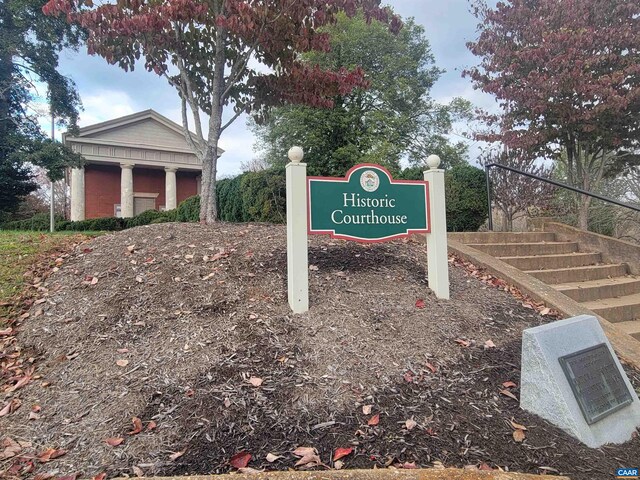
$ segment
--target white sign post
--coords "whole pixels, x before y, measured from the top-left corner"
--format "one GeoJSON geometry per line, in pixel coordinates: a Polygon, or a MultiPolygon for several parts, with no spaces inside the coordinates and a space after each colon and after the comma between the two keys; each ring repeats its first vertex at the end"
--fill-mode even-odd
{"type": "MultiPolygon", "coordinates": [[[[288,301],[293,313],[303,313],[309,310],[308,287],[308,233],[328,233],[323,231],[317,231],[310,227],[308,222],[311,209],[311,201],[307,194],[308,186],[305,163],[301,163],[303,156],[302,148],[295,146],[289,150],[288,155],[291,162],[286,167],[287,248],[287,269],[288,301]]],[[[424,179],[427,183],[420,182],[398,181],[405,184],[420,183],[424,191],[428,191],[428,203],[423,205],[423,214],[428,216],[428,228],[426,232],[429,287],[439,299],[450,299],[449,283],[445,197],[444,170],[438,169],[441,158],[432,154],[426,161],[430,169],[424,172],[424,179]]],[[[374,199],[373,207],[363,213],[361,217],[380,219],[379,215],[372,209],[383,201],[374,199]]],[[[394,199],[389,200],[385,198],[385,208],[400,208],[394,199]]],[[[342,193],[340,198],[344,197],[345,208],[356,201],[342,193]]],[[[419,210],[410,207],[405,216],[397,216],[404,219],[419,210]]],[[[324,180],[341,182],[347,186],[347,180],[329,178],[324,180]]],[[[355,169],[367,167],[371,169],[381,167],[374,165],[359,165],[355,169]]],[[[336,235],[336,238],[358,239],[359,235],[348,237],[336,235]]],[[[385,240],[361,238],[357,241],[380,241],[385,240]]],[[[320,196],[320,201],[326,201],[326,193],[320,196]]],[[[408,236],[409,231],[397,236],[408,236]]]]}
{"type": "Polygon", "coordinates": [[[286,199],[287,221],[287,270],[288,300],[290,307],[294,313],[303,313],[309,310],[308,291],[308,273],[307,214],[307,187],[306,164],[300,162],[303,158],[303,148],[293,146],[289,151],[288,155],[291,162],[286,167],[286,199]]]}
{"type": "Polygon", "coordinates": [[[430,155],[427,159],[428,170],[424,172],[424,179],[429,182],[429,200],[431,211],[431,232],[426,235],[427,246],[428,278],[429,287],[439,299],[450,299],[449,285],[448,254],[444,174],[444,169],[438,169],[441,159],[436,155],[430,155]]]}

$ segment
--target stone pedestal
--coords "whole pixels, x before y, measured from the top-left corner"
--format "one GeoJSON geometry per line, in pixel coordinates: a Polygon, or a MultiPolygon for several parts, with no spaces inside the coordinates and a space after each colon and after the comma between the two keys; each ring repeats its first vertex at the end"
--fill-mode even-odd
{"type": "Polygon", "coordinates": [[[525,330],[523,334],[521,376],[521,394],[520,405],[524,410],[534,413],[564,430],[591,448],[597,448],[607,443],[623,443],[631,439],[633,433],[640,424],[640,402],[606,337],[597,319],[592,316],[584,315],[525,330]],[[582,393],[583,397],[590,396],[592,405],[603,406],[612,412],[590,424],[579,403],[560,361],[562,357],[571,356],[600,345],[611,353],[613,362],[608,368],[603,368],[600,362],[586,361],[577,381],[588,380],[588,385],[582,393]],[[614,411],[609,406],[607,390],[623,391],[624,386],[628,391],[629,403],[614,411]]]}

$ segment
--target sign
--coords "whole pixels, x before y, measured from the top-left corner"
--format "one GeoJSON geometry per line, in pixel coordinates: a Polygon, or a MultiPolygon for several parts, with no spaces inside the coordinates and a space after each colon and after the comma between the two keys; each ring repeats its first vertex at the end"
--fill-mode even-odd
{"type": "Polygon", "coordinates": [[[352,240],[362,242],[379,242],[406,237],[412,233],[430,233],[429,183],[424,181],[393,180],[391,174],[382,166],[371,164],[359,164],[349,170],[344,178],[322,177],[308,177],[308,201],[308,233],[313,234],[329,234],[333,238],[352,240]]]}
{"type": "Polygon", "coordinates": [[[587,424],[591,425],[632,403],[633,399],[621,374],[606,344],[602,343],[559,358],[560,363],[582,412],[587,424]]]}

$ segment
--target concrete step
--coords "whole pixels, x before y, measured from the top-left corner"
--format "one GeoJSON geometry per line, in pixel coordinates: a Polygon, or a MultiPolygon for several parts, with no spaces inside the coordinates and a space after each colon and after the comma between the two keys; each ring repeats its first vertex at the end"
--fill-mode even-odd
{"type": "Polygon", "coordinates": [[[471,247],[493,256],[504,256],[508,257],[517,256],[546,255],[565,254],[579,251],[577,242],[525,242],[523,243],[488,243],[484,244],[480,243],[472,244],[467,245],[471,247]]]}
{"type": "Polygon", "coordinates": [[[518,256],[508,257],[497,257],[501,260],[521,270],[538,270],[585,266],[599,264],[602,260],[600,252],[591,253],[576,252],[567,254],[518,256]]]}
{"type": "Polygon", "coordinates": [[[626,333],[639,340],[640,340],[640,320],[633,320],[617,323],[616,326],[622,329],[626,333]]]}
{"type": "Polygon", "coordinates": [[[549,232],[453,232],[448,234],[449,238],[465,244],[500,243],[527,243],[550,242],[556,241],[556,234],[549,232]]]}
{"type": "Polygon", "coordinates": [[[606,319],[611,322],[626,322],[640,317],[640,293],[613,298],[608,298],[582,303],[585,307],[597,313],[606,319]]]}
{"type": "Polygon", "coordinates": [[[633,276],[625,276],[619,277],[593,280],[584,282],[572,282],[553,285],[556,289],[578,302],[584,302],[613,297],[619,297],[636,293],[640,293],[640,278],[633,276]]]}
{"type": "Polygon", "coordinates": [[[586,281],[624,276],[628,273],[626,264],[608,264],[604,265],[587,266],[579,267],[542,270],[530,270],[525,272],[550,285],[572,282],[582,281],[586,281]]]}

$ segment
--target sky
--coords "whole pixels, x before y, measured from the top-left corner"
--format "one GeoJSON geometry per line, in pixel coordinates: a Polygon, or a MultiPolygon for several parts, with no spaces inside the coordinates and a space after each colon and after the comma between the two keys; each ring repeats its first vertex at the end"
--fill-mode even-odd
{"type": "MultiPolygon", "coordinates": [[[[78,52],[64,51],[60,58],[60,71],[76,82],[84,109],[80,116],[80,127],[86,126],[151,108],[181,124],[180,102],[176,91],[167,84],[165,80],[141,68],[131,72],[125,72],[116,66],[110,65],[100,57],[88,55],[84,46],[78,52]]],[[[446,70],[432,90],[431,95],[438,102],[447,103],[454,97],[465,97],[477,106],[491,110],[495,109],[495,101],[491,97],[473,89],[470,80],[461,77],[461,71],[479,62],[466,48],[466,43],[477,38],[477,20],[469,11],[468,0],[386,0],[386,4],[390,5],[403,18],[414,17],[416,22],[425,28],[425,36],[429,41],[438,67],[446,70]]],[[[238,119],[222,135],[220,146],[225,152],[219,162],[219,177],[231,176],[241,172],[241,164],[256,156],[254,149],[254,139],[244,116],[238,119]]],[[[473,163],[478,151],[478,145],[470,140],[470,159],[473,163]]],[[[50,131],[50,123],[43,119],[42,124],[46,132],[50,131]]]]}

